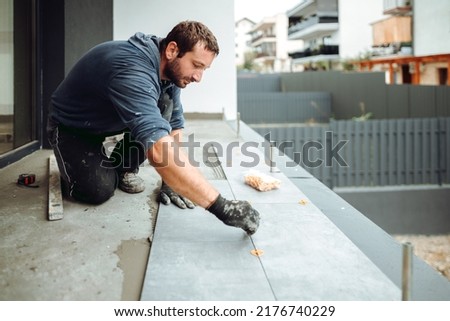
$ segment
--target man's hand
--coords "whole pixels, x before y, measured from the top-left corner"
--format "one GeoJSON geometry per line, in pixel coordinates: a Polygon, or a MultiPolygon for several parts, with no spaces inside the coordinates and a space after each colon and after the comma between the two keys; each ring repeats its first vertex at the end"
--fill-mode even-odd
{"type": "Polygon", "coordinates": [[[215,202],[210,206],[207,210],[212,213],[225,224],[231,226],[241,228],[245,231],[250,235],[255,233],[259,226],[260,216],[258,212],[246,201],[231,200],[227,200],[220,195],[219,195],[215,202]]]}
{"type": "Polygon", "coordinates": [[[196,205],[188,199],[178,194],[171,189],[168,185],[163,182],[159,193],[158,200],[160,202],[164,204],[165,205],[170,205],[168,204],[173,203],[176,205],[180,208],[184,209],[188,208],[193,209],[196,205]]]}

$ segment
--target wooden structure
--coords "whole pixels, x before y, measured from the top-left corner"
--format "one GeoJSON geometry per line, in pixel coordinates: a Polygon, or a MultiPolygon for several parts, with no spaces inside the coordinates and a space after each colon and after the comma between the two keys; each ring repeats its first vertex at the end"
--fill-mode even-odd
{"type": "MultiPolygon", "coordinates": [[[[376,65],[385,64],[389,64],[389,71],[390,83],[393,84],[394,82],[394,72],[395,66],[405,65],[406,64],[413,65],[414,72],[412,75],[412,84],[420,84],[420,70],[421,64],[425,64],[443,62],[447,62],[447,74],[450,69],[450,54],[436,54],[438,55],[416,56],[399,56],[382,58],[369,60],[365,60],[354,63],[358,65],[360,70],[371,70],[376,65]]],[[[450,85],[450,77],[447,77],[446,85],[450,85]]]]}
{"type": "Polygon", "coordinates": [[[392,16],[388,18],[377,22],[372,24],[373,40],[373,46],[382,46],[388,44],[406,42],[412,42],[411,21],[411,16],[392,16]]]}

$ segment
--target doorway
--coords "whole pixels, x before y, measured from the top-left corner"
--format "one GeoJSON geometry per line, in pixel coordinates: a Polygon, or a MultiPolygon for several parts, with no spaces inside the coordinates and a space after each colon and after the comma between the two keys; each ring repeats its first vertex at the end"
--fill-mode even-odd
{"type": "Polygon", "coordinates": [[[36,23],[36,0],[31,0],[26,1],[0,0],[0,125],[0,161],[11,152],[37,139],[35,122],[36,84],[36,46],[35,41],[36,23]]]}
{"type": "Polygon", "coordinates": [[[448,69],[446,68],[438,68],[438,84],[441,85],[446,85],[448,81],[448,69]]]}

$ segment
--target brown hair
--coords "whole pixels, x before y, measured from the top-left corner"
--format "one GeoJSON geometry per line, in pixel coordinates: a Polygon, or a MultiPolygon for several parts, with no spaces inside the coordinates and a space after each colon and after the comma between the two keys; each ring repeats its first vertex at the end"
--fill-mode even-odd
{"type": "Polygon", "coordinates": [[[202,43],[207,50],[214,52],[217,56],[219,53],[219,48],[216,37],[213,34],[205,25],[199,22],[195,21],[184,21],[177,24],[162,41],[160,49],[162,51],[166,48],[167,44],[172,41],[176,42],[179,49],[178,57],[182,57],[186,52],[192,51],[194,46],[198,43],[202,43]]]}

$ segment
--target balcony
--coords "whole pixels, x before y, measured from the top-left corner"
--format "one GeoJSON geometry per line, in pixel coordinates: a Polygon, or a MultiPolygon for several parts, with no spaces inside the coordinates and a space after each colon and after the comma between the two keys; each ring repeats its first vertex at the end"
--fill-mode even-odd
{"type": "Polygon", "coordinates": [[[337,45],[321,45],[320,47],[315,49],[308,48],[306,49],[307,50],[290,53],[289,52],[289,56],[293,59],[297,59],[315,56],[327,55],[325,56],[334,55],[339,55],[339,46],[337,45]]]}
{"type": "Polygon", "coordinates": [[[412,1],[410,0],[384,0],[383,7],[383,13],[387,15],[398,15],[405,14],[411,12],[412,8],[412,1]]]}
{"type": "Polygon", "coordinates": [[[392,16],[392,17],[376,22],[372,24],[373,34],[373,46],[385,46],[390,44],[410,42],[412,41],[411,18],[410,16],[392,16]]]}
{"type": "Polygon", "coordinates": [[[308,0],[300,3],[300,4],[286,13],[289,19],[289,23],[288,36],[290,40],[300,39],[305,40],[322,37],[334,32],[338,31],[338,7],[337,0],[308,0]]]}
{"type": "Polygon", "coordinates": [[[275,58],[276,56],[276,52],[262,51],[264,52],[259,52],[257,53],[255,58],[269,58],[267,57],[275,58]]]}
{"type": "Polygon", "coordinates": [[[250,43],[252,47],[256,47],[259,46],[264,43],[272,43],[276,42],[276,36],[272,34],[259,34],[253,36],[250,43]]]}
{"type": "Polygon", "coordinates": [[[330,16],[316,16],[303,19],[299,22],[291,25],[288,30],[288,39],[293,40],[298,39],[302,39],[304,40],[321,37],[329,34],[338,30],[339,25],[338,17],[330,16]]]}
{"type": "MultiPolygon", "coordinates": [[[[5,262],[0,276],[3,286],[0,296],[2,300],[56,300],[107,301],[130,300],[203,301],[207,300],[286,301],[326,300],[331,301],[400,300],[399,287],[401,283],[400,246],[395,240],[300,166],[292,166],[292,160],[278,151],[272,156],[276,172],[270,173],[265,149],[266,141],[243,122],[216,120],[191,119],[186,124],[187,137],[195,133],[195,144],[190,146],[194,162],[198,162],[198,168],[225,197],[248,199],[261,215],[260,228],[255,235],[249,236],[241,230],[226,226],[202,208],[182,210],[173,205],[160,207],[155,199],[162,179],[148,163],[142,165],[139,173],[145,181],[148,192],[129,195],[119,190],[111,200],[101,205],[88,205],[64,199],[64,219],[57,222],[47,222],[47,171],[49,150],[42,150],[0,171],[3,213],[2,220],[2,248],[0,262],[5,262]],[[279,189],[262,193],[244,185],[243,178],[250,165],[256,169],[274,176],[282,182],[279,189]],[[24,168],[32,168],[40,181],[41,188],[27,188],[15,185],[14,180],[24,168]],[[262,249],[267,253],[260,257],[253,254],[255,249],[262,249]],[[212,155],[206,144],[217,147],[212,155]]],[[[413,300],[448,300],[449,284],[427,264],[414,256],[414,285],[413,300]]]]}

